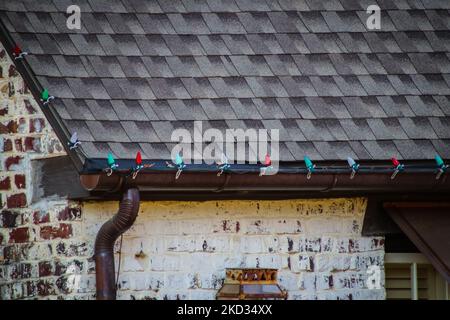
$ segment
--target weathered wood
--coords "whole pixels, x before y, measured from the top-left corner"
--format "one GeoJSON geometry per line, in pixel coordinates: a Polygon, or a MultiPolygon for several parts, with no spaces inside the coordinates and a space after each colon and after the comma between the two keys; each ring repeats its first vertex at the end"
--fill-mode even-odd
{"type": "Polygon", "coordinates": [[[384,197],[369,197],[363,224],[362,233],[363,236],[383,236],[389,234],[396,234],[401,233],[400,229],[385,211],[383,207],[383,200],[387,199],[384,197]]]}
{"type": "Polygon", "coordinates": [[[70,199],[75,199],[87,197],[90,195],[80,184],[79,175],[72,162],[68,156],[59,156],[50,158],[31,160],[31,172],[33,184],[33,190],[32,201],[35,202],[43,198],[54,196],[66,197],[70,199]]]}

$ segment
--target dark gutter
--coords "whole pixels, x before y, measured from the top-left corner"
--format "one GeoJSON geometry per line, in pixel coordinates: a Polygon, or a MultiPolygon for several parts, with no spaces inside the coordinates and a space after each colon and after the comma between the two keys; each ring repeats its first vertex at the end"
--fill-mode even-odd
{"type": "Polygon", "coordinates": [[[350,180],[350,173],[315,173],[308,180],[305,173],[279,173],[275,175],[261,176],[255,172],[250,172],[245,174],[227,173],[217,176],[217,171],[207,172],[183,172],[179,179],[175,179],[175,173],[171,171],[161,171],[159,172],[151,172],[139,173],[134,180],[130,176],[115,174],[108,176],[104,173],[94,174],[84,174],[80,176],[82,186],[87,190],[93,192],[103,192],[108,193],[115,192],[120,184],[136,186],[143,192],[163,192],[167,193],[186,192],[208,192],[215,193],[241,191],[282,191],[286,192],[291,191],[319,193],[325,194],[336,191],[381,192],[386,193],[417,192],[450,193],[450,181],[445,173],[438,181],[433,172],[399,173],[395,179],[391,179],[391,172],[381,173],[360,173],[350,180]]]}
{"type": "MultiPolygon", "coordinates": [[[[73,162],[77,170],[80,172],[83,168],[84,158],[74,150],[70,150],[66,142],[69,141],[71,134],[66,127],[54,108],[51,102],[45,106],[41,100],[41,94],[44,88],[42,86],[38,81],[34,73],[25,58],[16,60],[13,54],[16,44],[8,31],[2,20],[0,18],[0,39],[7,53],[15,65],[16,69],[22,77],[26,85],[29,89],[40,108],[53,129],[65,150],[73,162]]],[[[28,48],[20,48],[24,51],[28,48]]],[[[20,47],[21,47],[20,43],[16,43],[20,47]]]]}

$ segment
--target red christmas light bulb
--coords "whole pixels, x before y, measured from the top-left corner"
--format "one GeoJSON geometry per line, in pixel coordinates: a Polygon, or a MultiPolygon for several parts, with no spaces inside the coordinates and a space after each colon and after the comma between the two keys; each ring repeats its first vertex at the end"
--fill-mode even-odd
{"type": "Polygon", "coordinates": [[[400,165],[400,163],[394,156],[391,160],[394,166],[396,167],[400,165]]]}
{"type": "Polygon", "coordinates": [[[14,49],[14,54],[15,56],[19,56],[22,52],[21,48],[20,48],[17,44],[14,49]]]}
{"type": "Polygon", "coordinates": [[[136,157],[135,162],[136,160],[136,165],[141,165],[142,163],[142,159],[140,151],[138,151],[136,157]]]}
{"type": "Polygon", "coordinates": [[[269,155],[267,154],[265,157],[265,166],[270,166],[271,164],[271,159],[269,155]]]}

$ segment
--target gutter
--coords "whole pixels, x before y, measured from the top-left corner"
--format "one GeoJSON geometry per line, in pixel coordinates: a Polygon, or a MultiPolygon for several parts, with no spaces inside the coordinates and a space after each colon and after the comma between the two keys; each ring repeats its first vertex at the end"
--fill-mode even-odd
{"type": "Polygon", "coordinates": [[[318,192],[325,193],[337,191],[346,192],[352,191],[363,192],[381,192],[385,193],[416,192],[441,192],[446,193],[450,192],[450,180],[445,173],[440,179],[435,179],[435,174],[431,172],[399,173],[395,179],[391,179],[392,172],[368,173],[359,173],[351,180],[349,172],[319,173],[313,173],[309,180],[305,174],[297,173],[279,173],[275,175],[260,176],[253,171],[245,174],[231,173],[225,173],[220,176],[216,176],[216,172],[196,172],[188,171],[182,173],[179,179],[175,179],[174,171],[159,171],[139,173],[135,179],[126,176],[115,174],[108,176],[104,173],[92,174],[80,174],[80,180],[82,185],[87,191],[94,192],[114,193],[121,184],[137,186],[141,192],[164,192],[170,194],[184,191],[195,192],[206,192],[217,193],[239,191],[296,191],[316,193],[318,192]]]}

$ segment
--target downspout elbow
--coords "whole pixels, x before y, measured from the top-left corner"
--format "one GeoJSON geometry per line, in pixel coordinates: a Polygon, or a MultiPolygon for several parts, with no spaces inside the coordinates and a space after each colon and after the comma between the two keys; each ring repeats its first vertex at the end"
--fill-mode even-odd
{"type": "Polygon", "coordinates": [[[102,225],[97,235],[95,243],[96,282],[96,286],[97,300],[116,300],[116,294],[114,255],[113,250],[114,244],[118,237],[130,228],[136,220],[139,209],[140,196],[138,188],[130,188],[125,191],[119,207],[118,213],[102,225]]]}

